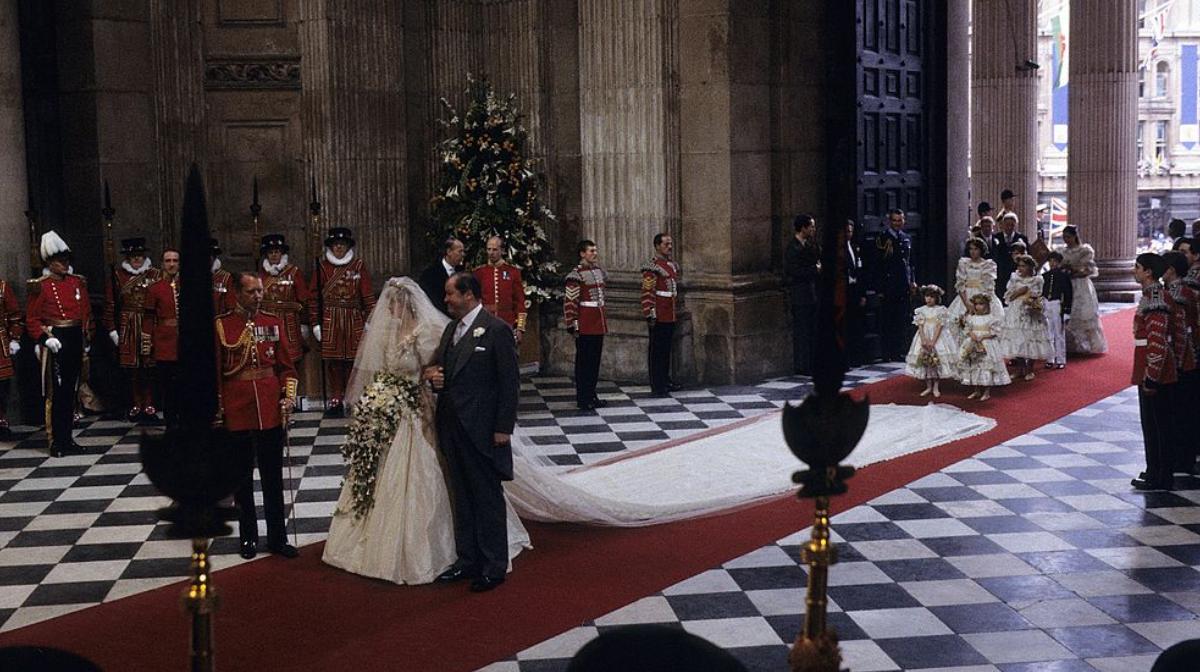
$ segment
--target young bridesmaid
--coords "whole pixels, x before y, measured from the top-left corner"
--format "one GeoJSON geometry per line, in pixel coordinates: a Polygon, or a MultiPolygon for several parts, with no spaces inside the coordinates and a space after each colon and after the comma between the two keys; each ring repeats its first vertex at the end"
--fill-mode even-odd
{"type": "Polygon", "coordinates": [[[1034,360],[1049,360],[1054,354],[1049,338],[1049,333],[1042,296],[1043,278],[1036,274],[1036,261],[1028,254],[1015,257],[1017,271],[1009,280],[1004,298],[1009,307],[1004,316],[1002,346],[1003,354],[1014,361],[1018,368],[1018,375],[1028,382],[1036,377],[1033,370],[1034,360]]]}
{"type": "Polygon", "coordinates": [[[941,303],[944,293],[937,285],[926,285],[920,289],[925,303],[914,311],[913,322],[917,330],[906,358],[906,375],[925,381],[925,388],[919,395],[923,397],[931,394],[935,397],[941,397],[939,385],[942,378],[951,379],[955,377],[957,354],[949,328],[949,311],[941,303]]]}
{"type": "Polygon", "coordinates": [[[964,326],[964,335],[959,353],[962,384],[974,388],[967,398],[985,400],[990,399],[990,387],[1009,384],[1011,380],[1007,371],[998,339],[1002,331],[1000,319],[990,313],[991,298],[989,293],[980,293],[971,297],[973,313],[966,316],[964,326]]]}

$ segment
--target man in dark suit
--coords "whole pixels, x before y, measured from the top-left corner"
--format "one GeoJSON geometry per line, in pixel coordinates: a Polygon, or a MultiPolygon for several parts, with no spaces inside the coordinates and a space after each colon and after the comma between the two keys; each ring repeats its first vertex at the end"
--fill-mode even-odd
{"type": "Polygon", "coordinates": [[[817,234],[814,217],[801,213],[794,218],[794,236],[784,251],[784,281],[788,291],[792,325],[793,361],[793,373],[803,375],[810,375],[812,366],[812,350],[815,338],[814,333],[816,318],[817,288],[820,272],[820,249],[816,239],[817,234]]]}
{"type": "Polygon", "coordinates": [[[861,249],[854,239],[855,224],[854,220],[847,220],[845,227],[847,284],[846,332],[848,363],[853,366],[861,365],[865,361],[864,342],[864,317],[866,302],[866,292],[861,249]]]}
{"type": "Polygon", "coordinates": [[[463,242],[455,238],[451,237],[443,241],[443,256],[422,271],[418,279],[418,284],[436,307],[444,313],[448,314],[445,299],[445,285],[447,278],[456,272],[464,270],[463,263],[465,248],[463,242]]]}
{"type": "Polygon", "coordinates": [[[512,327],[485,310],[480,302],[482,292],[477,278],[472,273],[457,272],[444,282],[446,304],[454,320],[446,327],[432,367],[425,369],[425,377],[439,394],[436,413],[439,446],[446,460],[446,474],[453,505],[457,559],[452,567],[435,579],[440,583],[472,578],[472,592],[488,591],[503,583],[509,562],[505,502],[501,481],[513,479],[513,466],[510,440],[515,424],[519,390],[518,361],[512,327]]]}
{"type": "Polygon", "coordinates": [[[911,297],[917,290],[911,266],[912,241],[904,231],[905,217],[903,210],[893,209],[887,213],[887,226],[876,238],[875,279],[876,290],[880,296],[879,318],[884,360],[890,361],[904,361],[909,342],[908,335],[911,318],[911,297]]]}
{"type": "Polygon", "coordinates": [[[994,234],[990,242],[991,252],[990,258],[996,262],[997,268],[997,275],[995,291],[998,297],[1003,298],[1010,278],[1015,269],[1015,263],[1012,257],[1011,247],[1015,242],[1019,241],[1029,248],[1029,241],[1024,235],[1016,231],[1018,223],[1018,216],[1012,212],[1007,212],[999,221],[1000,231],[994,234]]]}

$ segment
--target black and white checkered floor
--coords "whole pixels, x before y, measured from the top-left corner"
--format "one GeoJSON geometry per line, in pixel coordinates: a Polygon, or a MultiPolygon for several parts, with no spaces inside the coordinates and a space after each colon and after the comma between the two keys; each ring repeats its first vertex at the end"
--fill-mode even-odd
{"type": "MultiPolygon", "coordinates": [[[[189,542],[168,539],[154,511],[168,503],[141,472],[137,449],[139,431],[126,422],[88,419],[75,439],[83,445],[108,447],[104,454],[49,459],[43,447],[45,439],[28,427],[17,427],[16,441],[0,442],[0,632],[181,580],[188,573],[189,542]]],[[[784,378],[759,385],[682,391],[672,399],[650,399],[648,387],[602,383],[599,393],[609,404],[595,413],[576,411],[572,383],[565,378],[536,378],[523,382],[519,423],[543,453],[562,465],[577,465],[697,432],[778,408],[787,400],[801,400],[810,388],[806,378],[784,378]]],[[[299,480],[295,509],[300,545],[324,540],[345,470],[339,448],[345,440],[348,419],[322,419],[318,413],[299,413],[291,433],[291,477],[285,469],[285,479],[299,480]]],[[[898,372],[900,364],[882,364],[858,369],[847,376],[848,387],[878,381],[898,372]]],[[[245,562],[236,553],[236,536],[214,541],[214,566],[221,570],[245,562]]]]}
{"type": "MultiPolygon", "coordinates": [[[[1177,492],[1137,493],[1128,482],[1144,466],[1135,389],[1129,389],[832,518],[840,561],[829,572],[830,624],[839,633],[845,666],[857,672],[880,670],[1065,671],[1135,672],[1149,669],[1160,650],[1178,641],[1200,637],[1200,480],[1179,478],[1177,492]]],[[[801,627],[806,573],[798,554],[809,533],[807,529],[700,574],[484,668],[488,672],[546,672],[563,670],[574,651],[608,627],[637,623],[672,623],[730,650],[752,670],[787,670],[788,645],[801,627]]]]}

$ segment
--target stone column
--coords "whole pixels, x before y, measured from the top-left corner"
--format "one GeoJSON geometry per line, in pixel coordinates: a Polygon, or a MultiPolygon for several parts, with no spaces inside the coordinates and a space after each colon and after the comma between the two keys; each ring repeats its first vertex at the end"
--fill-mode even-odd
{"type": "Polygon", "coordinates": [[[1025,64],[1037,59],[1037,20],[1038,0],[973,0],[973,33],[971,85],[972,197],[975,203],[987,200],[998,210],[1000,192],[1007,187],[1017,194],[1016,209],[1020,219],[1019,230],[1029,235],[1036,233],[1037,175],[1037,95],[1038,69],[1025,64]]]}
{"type": "Polygon", "coordinates": [[[2,0],[0,4],[0,212],[5,213],[0,221],[0,266],[5,269],[2,278],[12,283],[18,294],[23,294],[24,281],[29,271],[29,231],[21,214],[26,210],[28,201],[20,50],[17,0],[2,0]]]}
{"type": "Polygon", "coordinates": [[[407,191],[407,162],[403,2],[378,2],[353,11],[332,0],[308,0],[301,2],[302,106],[305,156],[309,173],[316,181],[323,206],[323,229],[343,225],[353,229],[359,252],[365,259],[377,286],[390,275],[409,272],[410,228],[407,191]]]}
{"type": "Polygon", "coordinates": [[[969,175],[970,116],[960,112],[963,101],[968,99],[970,94],[970,62],[969,55],[970,0],[948,0],[945,17],[944,32],[946,43],[945,103],[946,165],[946,182],[945,205],[947,216],[946,247],[946,278],[952,279],[968,233],[968,225],[974,221],[974,207],[971,201],[971,187],[969,175]]]}
{"type": "MultiPolygon", "coordinates": [[[[770,3],[717,3],[701,0],[679,0],[680,158],[681,240],[686,241],[682,256],[688,276],[683,287],[692,319],[697,377],[705,383],[745,382],[783,373],[787,369],[790,338],[786,307],[772,263],[772,133],[771,50],[774,21],[770,3]]],[[[803,122],[820,123],[808,117],[803,122]]]]}
{"type": "MultiPolygon", "coordinates": [[[[649,0],[633,3],[623,0],[578,0],[578,125],[580,164],[580,214],[578,238],[568,241],[566,259],[576,260],[575,241],[582,237],[596,241],[604,267],[609,271],[609,332],[601,375],[621,380],[646,380],[646,352],[647,332],[639,305],[640,269],[653,254],[652,239],[659,231],[673,234],[676,252],[689,249],[679,230],[679,113],[676,63],[677,23],[675,0],[649,0]]],[[[680,320],[677,352],[690,352],[686,328],[680,320]]],[[[676,378],[691,378],[691,367],[675,367],[676,378]]],[[[691,361],[687,356],[676,360],[681,365],[691,361]]]]}
{"type": "Polygon", "coordinates": [[[1139,292],[1130,275],[1136,250],[1137,204],[1136,148],[1137,99],[1137,3],[1133,0],[1071,0],[1072,29],[1070,34],[1068,162],[1068,203],[1071,223],[1079,227],[1081,238],[1095,248],[1100,275],[1095,284],[1103,300],[1132,300],[1139,292]]]}

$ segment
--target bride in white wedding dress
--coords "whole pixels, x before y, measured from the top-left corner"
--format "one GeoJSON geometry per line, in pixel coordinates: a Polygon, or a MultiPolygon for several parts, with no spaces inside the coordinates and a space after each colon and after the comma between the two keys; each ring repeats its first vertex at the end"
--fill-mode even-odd
{"type": "MultiPolygon", "coordinates": [[[[346,396],[347,407],[354,409],[344,454],[348,470],[333,517],[323,556],[324,562],[351,572],[403,584],[429,583],[456,560],[451,503],[437,445],[432,394],[419,380],[421,369],[432,360],[449,319],[434,307],[415,281],[406,277],[389,279],[372,314],[358,352],[346,396]]],[[[530,544],[528,533],[506,499],[509,561],[530,544]]]]}

